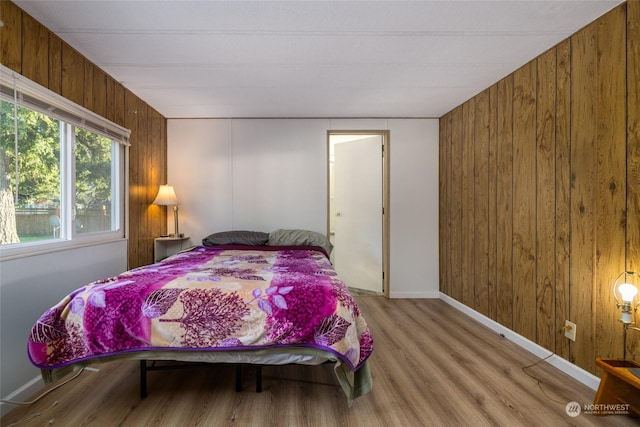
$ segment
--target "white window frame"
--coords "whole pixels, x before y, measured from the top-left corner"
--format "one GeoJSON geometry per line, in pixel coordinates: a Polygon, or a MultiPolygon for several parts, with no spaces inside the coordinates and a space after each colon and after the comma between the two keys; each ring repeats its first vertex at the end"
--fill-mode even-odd
{"type": "Polygon", "coordinates": [[[128,235],[128,191],[129,141],[130,131],[79,105],[35,83],[21,75],[0,64],[0,89],[2,96],[13,102],[7,95],[13,90],[14,97],[21,100],[18,104],[60,120],[64,123],[62,133],[72,135],[64,139],[68,142],[61,145],[61,181],[60,220],[65,226],[60,229],[65,230],[60,239],[5,245],[0,245],[0,261],[88,246],[126,239],[128,235]],[[109,138],[118,144],[112,144],[112,211],[112,231],[84,233],[76,233],[73,221],[73,208],[75,189],[75,138],[74,125],[109,138]],[[116,149],[121,152],[116,154],[116,149]]]}

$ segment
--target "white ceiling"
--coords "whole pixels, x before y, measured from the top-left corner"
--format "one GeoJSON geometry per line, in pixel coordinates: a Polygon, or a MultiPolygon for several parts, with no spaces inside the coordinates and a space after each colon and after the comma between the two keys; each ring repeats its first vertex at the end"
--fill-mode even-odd
{"type": "Polygon", "coordinates": [[[16,4],[157,110],[167,118],[232,117],[438,117],[470,98],[622,2],[618,0],[466,1],[205,1],[114,1],[13,0],[16,4]]]}

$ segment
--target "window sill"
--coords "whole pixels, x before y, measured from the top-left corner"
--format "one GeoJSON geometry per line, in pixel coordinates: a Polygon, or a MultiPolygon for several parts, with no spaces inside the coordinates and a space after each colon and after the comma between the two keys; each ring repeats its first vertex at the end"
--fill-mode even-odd
{"type": "Polygon", "coordinates": [[[106,233],[99,236],[84,237],[71,240],[66,240],[41,243],[26,244],[3,247],[0,246],[0,262],[58,252],[68,250],[94,246],[122,241],[128,239],[118,234],[106,233]]]}

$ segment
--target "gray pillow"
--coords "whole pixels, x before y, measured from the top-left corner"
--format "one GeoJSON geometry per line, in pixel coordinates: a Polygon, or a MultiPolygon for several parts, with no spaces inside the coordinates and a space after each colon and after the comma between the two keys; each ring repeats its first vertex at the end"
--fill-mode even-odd
{"type": "Polygon", "coordinates": [[[321,247],[327,254],[331,253],[333,246],[324,234],[312,231],[295,229],[290,230],[284,229],[279,229],[269,233],[268,245],[273,246],[289,246],[308,245],[321,247]]]}
{"type": "Polygon", "coordinates": [[[232,230],[234,231],[217,232],[203,238],[202,243],[205,246],[213,246],[230,244],[259,246],[266,245],[269,239],[269,233],[252,231],[238,230],[232,230]]]}

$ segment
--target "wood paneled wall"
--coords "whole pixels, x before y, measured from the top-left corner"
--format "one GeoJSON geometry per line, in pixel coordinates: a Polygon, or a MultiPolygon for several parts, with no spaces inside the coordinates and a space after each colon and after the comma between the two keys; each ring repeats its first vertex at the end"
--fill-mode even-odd
{"type": "MultiPolygon", "coordinates": [[[[587,370],[596,373],[595,357],[622,357],[622,329],[611,293],[611,285],[622,269],[639,270],[640,261],[640,2],[634,0],[618,7],[440,118],[440,291],[587,370]],[[576,342],[565,339],[563,329],[565,318],[577,324],[576,342]]],[[[630,331],[627,347],[627,357],[640,359],[640,335],[630,331]]]]}
{"type": "Polygon", "coordinates": [[[153,262],[153,238],[166,233],[166,208],[151,205],[160,184],[166,184],[166,119],[151,107],[10,1],[0,1],[0,18],[4,24],[0,29],[0,62],[31,80],[116,123],[131,130],[129,161],[129,223],[128,262],[130,268],[153,262]]]}

